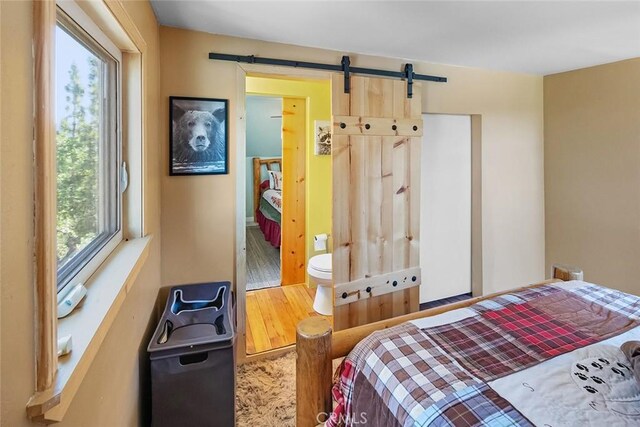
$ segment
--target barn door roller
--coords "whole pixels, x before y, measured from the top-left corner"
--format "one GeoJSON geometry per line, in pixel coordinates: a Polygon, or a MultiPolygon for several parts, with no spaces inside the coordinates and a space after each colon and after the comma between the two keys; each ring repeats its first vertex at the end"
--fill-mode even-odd
{"type": "Polygon", "coordinates": [[[412,99],[413,91],[413,84],[414,80],[430,81],[435,82],[447,82],[447,78],[437,76],[418,74],[414,73],[412,64],[406,64],[403,71],[395,71],[356,67],[351,67],[350,56],[343,56],[340,65],[316,63],[309,62],[257,57],[253,55],[236,55],[216,53],[211,52],[208,59],[243,63],[260,64],[312,69],[341,72],[344,74],[344,93],[350,93],[350,89],[349,78],[351,73],[358,74],[364,74],[384,77],[399,78],[407,81],[407,97],[412,99]]]}

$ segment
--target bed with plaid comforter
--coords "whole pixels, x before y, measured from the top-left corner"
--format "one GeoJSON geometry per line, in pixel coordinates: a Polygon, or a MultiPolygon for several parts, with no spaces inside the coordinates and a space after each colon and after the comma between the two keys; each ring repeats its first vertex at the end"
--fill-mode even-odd
{"type": "Polygon", "coordinates": [[[534,425],[509,400],[508,393],[501,395],[491,387],[491,383],[549,360],[635,329],[640,323],[640,298],[617,291],[582,282],[567,282],[527,289],[480,302],[467,308],[471,314],[458,321],[422,328],[411,322],[374,333],[358,344],[342,363],[336,374],[336,380],[332,391],[336,406],[325,426],[330,427],[359,425],[376,426],[526,426],[534,425]]]}

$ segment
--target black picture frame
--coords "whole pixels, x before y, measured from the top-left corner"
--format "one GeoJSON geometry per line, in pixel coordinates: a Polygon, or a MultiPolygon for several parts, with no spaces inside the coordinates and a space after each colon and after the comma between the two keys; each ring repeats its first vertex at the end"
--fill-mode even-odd
{"type": "Polygon", "coordinates": [[[169,101],[169,136],[170,140],[169,163],[169,174],[173,176],[196,175],[221,175],[228,174],[228,152],[228,99],[170,96],[169,101]]]}

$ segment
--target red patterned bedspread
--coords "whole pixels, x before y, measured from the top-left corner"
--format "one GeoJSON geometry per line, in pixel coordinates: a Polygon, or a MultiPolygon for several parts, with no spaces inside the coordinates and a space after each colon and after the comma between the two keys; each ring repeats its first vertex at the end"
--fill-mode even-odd
{"type": "Polygon", "coordinates": [[[422,329],[408,323],[374,333],[357,345],[339,369],[333,391],[337,406],[327,423],[327,427],[361,424],[364,417],[367,426],[494,425],[530,425],[529,421],[486,384],[491,381],[519,371],[554,357],[622,333],[640,324],[640,298],[586,283],[567,291],[553,284],[502,296],[469,307],[478,314],[453,323],[422,329]]]}
{"type": "Polygon", "coordinates": [[[275,221],[269,219],[265,217],[263,213],[258,209],[255,214],[256,221],[258,224],[266,240],[275,248],[279,248],[281,244],[281,228],[280,224],[275,221]]]}

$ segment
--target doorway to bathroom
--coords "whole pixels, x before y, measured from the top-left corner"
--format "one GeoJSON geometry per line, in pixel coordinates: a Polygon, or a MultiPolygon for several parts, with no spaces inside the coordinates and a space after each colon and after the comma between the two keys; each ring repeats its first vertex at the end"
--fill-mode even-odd
{"type": "Polygon", "coordinates": [[[281,244],[283,187],[282,178],[283,145],[282,126],[283,98],[257,95],[246,95],[246,157],[247,163],[246,172],[247,176],[246,203],[246,237],[247,257],[246,262],[247,292],[251,291],[281,286],[281,244]]]}
{"type": "Polygon", "coordinates": [[[305,228],[306,124],[306,99],[297,97],[264,95],[254,92],[246,97],[246,117],[247,189],[246,194],[247,230],[247,291],[305,283],[305,228]]]}
{"type": "Polygon", "coordinates": [[[245,313],[245,347],[247,356],[276,351],[294,344],[296,327],[300,320],[319,314],[312,308],[316,292],[314,283],[310,283],[307,273],[308,258],[318,253],[330,253],[330,243],[324,241],[324,249],[316,252],[313,236],[328,234],[331,228],[331,161],[330,150],[316,146],[315,127],[320,126],[330,130],[330,81],[293,79],[261,76],[245,76],[245,151],[244,172],[245,178],[246,288],[244,297],[245,313]]]}

